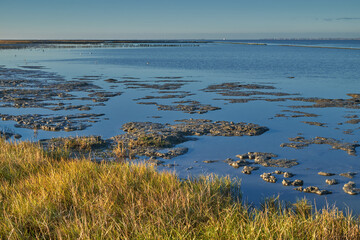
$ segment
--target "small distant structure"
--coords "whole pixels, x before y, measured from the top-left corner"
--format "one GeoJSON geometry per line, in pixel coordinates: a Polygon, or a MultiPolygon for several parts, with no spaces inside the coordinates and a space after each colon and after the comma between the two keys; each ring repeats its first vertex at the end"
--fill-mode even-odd
{"type": "Polygon", "coordinates": [[[227,39],[225,37],[221,40],[225,41],[227,39]]]}

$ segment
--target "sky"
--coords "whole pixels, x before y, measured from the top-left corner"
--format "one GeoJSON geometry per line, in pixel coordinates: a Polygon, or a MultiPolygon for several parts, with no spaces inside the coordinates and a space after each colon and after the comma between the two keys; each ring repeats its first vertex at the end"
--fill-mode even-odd
{"type": "Polygon", "coordinates": [[[139,0],[0,0],[0,39],[220,39],[224,38],[231,39],[291,38],[360,38],[360,0],[246,0],[139,0]]]}

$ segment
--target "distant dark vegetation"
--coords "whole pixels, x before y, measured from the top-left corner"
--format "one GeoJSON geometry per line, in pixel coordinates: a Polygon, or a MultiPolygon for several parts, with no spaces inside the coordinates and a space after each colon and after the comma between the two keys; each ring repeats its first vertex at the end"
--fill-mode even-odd
{"type": "Polygon", "coordinates": [[[54,45],[59,46],[63,45],[64,46],[69,47],[69,45],[75,45],[75,47],[82,45],[99,45],[103,44],[106,45],[111,44],[109,45],[116,44],[163,44],[163,46],[178,46],[175,44],[187,44],[191,43],[194,44],[203,43],[207,43],[208,41],[183,40],[182,40],[0,40],[0,49],[17,49],[33,47],[53,47],[54,45]]]}

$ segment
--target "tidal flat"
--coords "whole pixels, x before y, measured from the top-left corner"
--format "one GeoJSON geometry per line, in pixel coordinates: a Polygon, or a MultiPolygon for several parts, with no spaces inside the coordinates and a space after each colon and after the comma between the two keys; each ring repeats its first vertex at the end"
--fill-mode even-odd
{"type": "Polygon", "coordinates": [[[155,165],[158,171],[173,171],[181,180],[203,175],[214,174],[241,180],[241,188],[245,201],[256,206],[265,198],[279,196],[280,200],[294,202],[305,197],[313,204],[320,208],[328,204],[334,204],[341,209],[360,213],[359,175],[360,167],[359,146],[360,118],[360,52],[346,46],[353,44],[353,48],[359,48],[359,41],[347,42],[307,42],[320,48],[288,46],[293,43],[229,44],[225,41],[189,41],[69,42],[23,42],[1,43],[0,58],[0,134],[9,141],[17,140],[38,142],[45,150],[68,149],[73,157],[89,156],[95,161],[128,161],[143,162],[155,165]],[[317,174],[320,172],[334,173],[331,179],[317,174]],[[338,47],[325,48],[330,44],[338,47]]]}

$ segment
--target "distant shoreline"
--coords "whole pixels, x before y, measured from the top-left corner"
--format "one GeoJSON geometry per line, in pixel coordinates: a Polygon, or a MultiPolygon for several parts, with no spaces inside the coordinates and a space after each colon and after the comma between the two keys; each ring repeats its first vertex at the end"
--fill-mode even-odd
{"type": "MultiPolygon", "coordinates": [[[[343,47],[339,47],[323,46],[316,46],[310,45],[308,46],[304,45],[286,44],[275,44],[270,46],[274,46],[291,47],[296,47],[313,48],[319,48],[334,49],[338,49],[355,50],[360,50],[360,48],[343,47]]],[[[250,45],[258,45],[267,46],[270,44],[264,43],[254,43],[248,42],[250,43],[244,42],[226,42],[226,44],[233,44],[250,45]]]]}
{"type": "Polygon", "coordinates": [[[341,49],[346,50],[360,50],[360,48],[344,47],[321,46],[309,45],[283,44],[271,44],[264,42],[242,42],[211,40],[0,40],[0,49],[21,49],[35,47],[54,47],[50,45],[57,45],[60,47],[71,47],[65,45],[72,45],[76,47],[89,47],[80,45],[102,45],[123,44],[162,44],[165,46],[178,46],[172,44],[189,44],[212,43],[235,44],[247,45],[264,46],[296,47],[311,48],[341,49]]]}
{"type": "MultiPolygon", "coordinates": [[[[274,45],[264,42],[234,42],[235,40],[226,41],[216,40],[210,40],[0,40],[0,49],[20,49],[32,47],[43,47],[50,46],[54,44],[59,45],[65,45],[69,44],[77,46],[84,45],[99,45],[104,44],[108,45],[115,44],[156,44],[154,43],[163,44],[169,46],[168,44],[189,44],[212,43],[235,44],[247,45],[266,46],[270,45],[273,46],[294,47],[315,48],[335,49],[354,50],[360,50],[360,48],[344,47],[321,46],[309,45],[283,44],[274,44],[274,45]]],[[[289,40],[282,39],[278,41],[287,41],[289,40]]],[[[359,40],[357,39],[345,39],[348,40],[359,40]]],[[[262,41],[260,40],[248,40],[251,41],[262,41]]],[[[301,39],[296,39],[295,41],[301,41],[301,39]]],[[[321,39],[314,39],[314,41],[319,40],[323,40],[321,39]]],[[[339,40],[337,39],[328,39],[331,40],[339,40]]],[[[263,39],[265,41],[269,41],[267,40],[263,39]]]]}
{"type": "Polygon", "coordinates": [[[75,45],[94,44],[92,45],[101,44],[152,44],[156,43],[165,44],[186,44],[190,43],[194,44],[203,43],[208,43],[211,41],[193,40],[0,40],[0,49],[19,49],[31,47],[42,46],[46,46],[54,44],[59,45],[63,45],[70,44],[75,45]]]}

